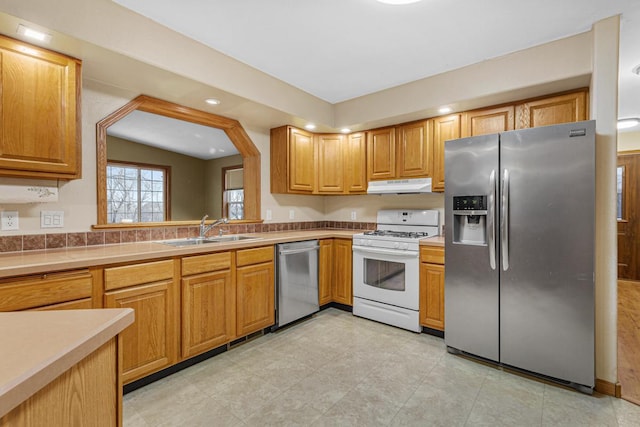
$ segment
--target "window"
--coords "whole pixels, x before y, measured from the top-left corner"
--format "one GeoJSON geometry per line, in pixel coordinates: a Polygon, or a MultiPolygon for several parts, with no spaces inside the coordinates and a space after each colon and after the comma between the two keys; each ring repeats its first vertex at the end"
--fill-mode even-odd
{"type": "Polygon", "coordinates": [[[107,169],[107,213],[108,223],[135,222],[156,222],[168,220],[168,185],[169,167],[117,162],[108,162],[107,169]]]}
{"type": "Polygon", "coordinates": [[[243,177],[243,170],[242,166],[234,166],[223,168],[223,181],[224,185],[223,196],[223,216],[236,220],[244,218],[244,200],[243,177]]]}

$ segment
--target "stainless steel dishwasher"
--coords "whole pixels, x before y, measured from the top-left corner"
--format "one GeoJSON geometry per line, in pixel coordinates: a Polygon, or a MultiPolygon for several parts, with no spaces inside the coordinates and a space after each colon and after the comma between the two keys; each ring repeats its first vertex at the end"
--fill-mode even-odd
{"type": "Polygon", "coordinates": [[[277,245],[276,288],[276,322],[275,329],[312,314],[319,310],[318,291],[318,254],[319,246],[317,240],[303,241],[277,245]]]}

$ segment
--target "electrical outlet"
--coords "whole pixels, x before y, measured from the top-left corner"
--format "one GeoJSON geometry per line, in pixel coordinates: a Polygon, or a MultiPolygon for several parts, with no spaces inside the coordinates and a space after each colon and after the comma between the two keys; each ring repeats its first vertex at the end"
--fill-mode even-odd
{"type": "Polygon", "coordinates": [[[289,219],[294,219],[295,217],[295,212],[292,208],[290,211],[289,209],[289,219]]]}
{"type": "Polygon", "coordinates": [[[5,231],[14,230],[19,230],[19,216],[17,211],[3,211],[1,214],[1,230],[5,231]]]}
{"type": "Polygon", "coordinates": [[[64,227],[64,211],[41,211],[41,228],[60,228],[64,227]]]}
{"type": "Polygon", "coordinates": [[[356,212],[357,211],[351,211],[351,220],[356,220],[357,217],[356,212]]]}
{"type": "Polygon", "coordinates": [[[272,211],[271,209],[267,209],[266,212],[266,220],[272,220],[272,211]]]}

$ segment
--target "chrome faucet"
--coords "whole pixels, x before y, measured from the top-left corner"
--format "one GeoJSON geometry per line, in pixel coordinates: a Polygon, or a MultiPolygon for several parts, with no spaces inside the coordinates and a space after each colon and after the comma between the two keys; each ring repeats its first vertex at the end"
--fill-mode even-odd
{"type": "Polygon", "coordinates": [[[205,225],[205,221],[208,217],[208,215],[204,215],[200,223],[199,230],[200,228],[199,238],[203,239],[205,238],[205,234],[214,227],[222,223],[225,224],[229,223],[227,218],[222,218],[215,221],[211,224],[207,226],[205,225]]]}

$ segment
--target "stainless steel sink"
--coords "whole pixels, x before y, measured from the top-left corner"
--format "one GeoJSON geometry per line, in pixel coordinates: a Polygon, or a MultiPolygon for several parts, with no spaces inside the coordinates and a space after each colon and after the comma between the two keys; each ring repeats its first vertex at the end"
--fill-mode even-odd
{"type": "Polygon", "coordinates": [[[260,237],[256,237],[240,235],[229,235],[225,236],[221,236],[208,238],[209,241],[222,242],[237,241],[244,240],[248,240],[255,239],[253,240],[261,239],[260,237]]]}
{"type": "Polygon", "coordinates": [[[176,239],[160,241],[156,242],[177,247],[186,246],[192,246],[197,245],[228,242],[253,239],[256,240],[261,238],[255,237],[239,235],[226,235],[228,236],[223,236],[203,238],[194,238],[176,239]]]}

